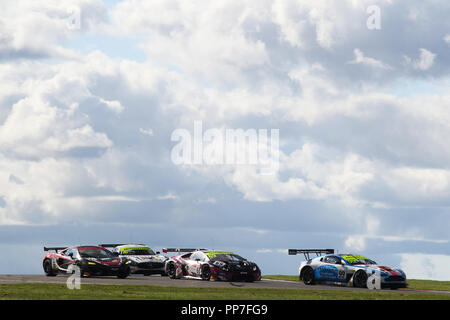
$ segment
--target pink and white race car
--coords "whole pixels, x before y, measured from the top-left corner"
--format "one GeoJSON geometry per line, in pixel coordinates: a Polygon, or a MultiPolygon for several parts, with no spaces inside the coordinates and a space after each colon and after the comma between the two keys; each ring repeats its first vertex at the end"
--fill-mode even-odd
{"type": "Polygon", "coordinates": [[[162,251],[165,252],[186,252],[183,254],[174,256],[170,258],[166,265],[166,271],[169,277],[173,279],[186,278],[206,280],[241,281],[246,281],[251,282],[261,280],[261,272],[258,266],[254,263],[232,252],[222,251],[215,251],[203,249],[181,249],[169,248],[162,251]]]}

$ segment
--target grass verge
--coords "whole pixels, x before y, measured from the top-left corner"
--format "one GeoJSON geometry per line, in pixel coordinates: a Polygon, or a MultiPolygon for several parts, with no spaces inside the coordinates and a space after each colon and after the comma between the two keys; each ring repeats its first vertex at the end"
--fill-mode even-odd
{"type": "Polygon", "coordinates": [[[185,300],[239,300],[243,299],[254,300],[432,300],[441,299],[450,300],[450,295],[412,292],[367,291],[333,290],[322,290],[310,289],[306,290],[284,289],[258,289],[236,288],[199,288],[163,287],[143,285],[98,285],[90,284],[82,285],[80,290],[68,290],[65,284],[57,284],[27,283],[25,284],[0,284],[0,299],[27,299],[64,300],[68,299],[73,300],[88,299],[86,300],[118,299],[122,300],[131,299],[185,300]]]}
{"type": "MultiPolygon", "coordinates": [[[[418,290],[427,290],[446,291],[450,291],[450,281],[442,281],[424,280],[420,280],[410,279],[412,280],[407,280],[408,288],[418,290]]],[[[294,275],[267,275],[262,278],[276,280],[295,281],[299,281],[298,276],[294,275]]]]}

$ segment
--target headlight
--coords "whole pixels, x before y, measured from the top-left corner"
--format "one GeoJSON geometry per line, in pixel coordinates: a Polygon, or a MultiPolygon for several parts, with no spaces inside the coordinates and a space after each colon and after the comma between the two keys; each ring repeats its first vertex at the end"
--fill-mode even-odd
{"type": "Polygon", "coordinates": [[[88,265],[96,265],[96,263],[92,262],[88,262],[88,265]]]}
{"type": "Polygon", "coordinates": [[[257,271],[257,266],[255,266],[257,265],[253,266],[253,271],[257,271]]]}

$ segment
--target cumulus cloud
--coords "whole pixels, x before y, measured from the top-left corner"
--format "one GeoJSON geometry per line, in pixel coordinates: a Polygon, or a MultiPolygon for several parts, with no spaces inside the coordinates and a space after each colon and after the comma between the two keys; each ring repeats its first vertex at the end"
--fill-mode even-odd
{"type": "Polygon", "coordinates": [[[425,71],[429,69],[433,66],[436,55],[430,51],[420,47],[419,52],[420,50],[420,55],[419,59],[412,60],[412,59],[406,56],[405,55],[405,59],[407,63],[412,65],[414,69],[419,69],[417,70],[425,71]]]}
{"type": "Polygon", "coordinates": [[[390,69],[391,67],[376,59],[364,56],[364,53],[359,49],[355,49],[354,51],[355,59],[349,62],[351,64],[363,64],[372,67],[386,69],[390,69]]]}
{"type": "Polygon", "coordinates": [[[61,2],[52,0],[48,1],[44,4],[38,4],[34,1],[26,0],[19,0],[13,5],[8,4],[4,1],[0,6],[1,13],[0,20],[1,31],[0,36],[0,59],[35,58],[44,58],[48,57],[63,58],[76,58],[77,54],[72,50],[65,48],[59,43],[81,32],[87,31],[102,23],[105,18],[105,8],[101,1],[95,0],[73,0],[61,2]],[[80,19],[77,23],[79,27],[75,29],[69,27],[70,19],[80,19]],[[75,11],[81,13],[75,17],[73,15],[75,11]]]}
{"type": "Polygon", "coordinates": [[[450,280],[448,273],[448,266],[450,262],[450,256],[446,255],[430,254],[417,253],[413,254],[401,254],[401,261],[400,265],[404,270],[408,270],[407,277],[414,279],[448,280],[450,280]]]}
{"type": "Polygon", "coordinates": [[[450,34],[448,34],[444,37],[444,41],[448,44],[450,44],[450,34]]]}

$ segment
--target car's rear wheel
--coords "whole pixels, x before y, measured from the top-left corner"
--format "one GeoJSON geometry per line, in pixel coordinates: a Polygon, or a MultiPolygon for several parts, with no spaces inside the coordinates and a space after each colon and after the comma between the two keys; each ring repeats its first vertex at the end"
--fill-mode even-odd
{"type": "Polygon", "coordinates": [[[367,288],[367,281],[368,277],[366,272],[363,270],[358,270],[355,274],[353,278],[353,283],[354,287],[363,288],[367,288]]]}
{"type": "Polygon", "coordinates": [[[211,277],[211,271],[209,265],[206,264],[202,266],[201,276],[202,280],[207,281],[209,281],[211,277]]]}
{"type": "Polygon", "coordinates": [[[314,283],[314,270],[310,267],[305,267],[302,271],[302,273],[301,278],[302,278],[305,285],[313,285],[314,283]]]}
{"type": "Polygon", "coordinates": [[[57,274],[53,271],[51,261],[48,259],[47,258],[44,262],[43,266],[46,276],[56,276],[57,274]]]}
{"type": "Polygon", "coordinates": [[[175,279],[176,277],[176,267],[174,263],[172,262],[168,264],[167,270],[167,274],[171,279],[175,279]]]}

